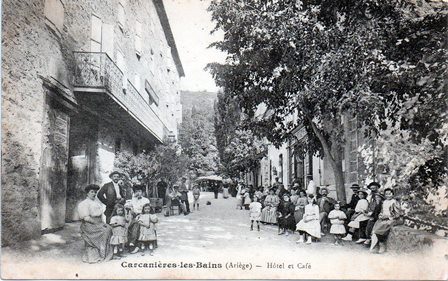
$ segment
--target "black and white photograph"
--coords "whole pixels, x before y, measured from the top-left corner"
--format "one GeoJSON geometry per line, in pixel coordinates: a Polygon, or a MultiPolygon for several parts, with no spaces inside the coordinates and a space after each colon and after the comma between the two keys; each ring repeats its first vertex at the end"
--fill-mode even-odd
{"type": "Polygon", "coordinates": [[[217,279],[448,280],[448,0],[2,0],[1,13],[1,279],[217,279]]]}

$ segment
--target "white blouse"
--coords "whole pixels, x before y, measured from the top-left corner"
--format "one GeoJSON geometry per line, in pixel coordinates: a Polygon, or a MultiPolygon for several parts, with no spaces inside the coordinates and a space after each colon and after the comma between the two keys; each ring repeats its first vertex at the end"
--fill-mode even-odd
{"type": "Polygon", "coordinates": [[[93,217],[97,217],[101,216],[103,212],[103,208],[100,202],[86,198],[86,199],[79,203],[78,208],[79,219],[83,219],[88,216],[93,217]]]}

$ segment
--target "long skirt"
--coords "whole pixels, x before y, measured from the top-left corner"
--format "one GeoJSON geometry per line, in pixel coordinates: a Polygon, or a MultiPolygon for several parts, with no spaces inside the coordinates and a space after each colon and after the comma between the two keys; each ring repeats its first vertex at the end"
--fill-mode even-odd
{"type": "Polygon", "coordinates": [[[223,198],[227,199],[229,197],[229,193],[228,188],[223,188],[223,198]]]}
{"type": "Polygon", "coordinates": [[[295,223],[301,222],[299,221],[302,220],[304,213],[304,208],[300,208],[295,210],[294,215],[295,223]]]}
{"type": "Polygon", "coordinates": [[[83,262],[90,263],[95,263],[100,262],[107,261],[111,259],[113,255],[113,249],[110,244],[110,240],[112,233],[112,228],[108,225],[101,222],[93,223],[89,223],[83,221],[80,226],[81,236],[85,242],[85,249],[82,258],[83,262]]]}
{"type": "Polygon", "coordinates": [[[303,218],[297,225],[296,228],[296,230],[301,231],[303,231],[309,234],[314,237],[319,238],[321,238],[321,227],[319,221],[320,220],[313,220],[306,222],[305,222],[303,218]]]}
{"type": "Polygon", "coordinates": [[[261,222],[272,223],[277,223],[277,214],[276,216],[277,207],[265,207],[262,211],[261,218],[261,222]]]}
{"type": "Polygon", "coordinates": [[[285,229],[289,229],[290,230],[295,231],[296,225],[294,217],[292,215],[287,218],[282,217],[278,218],[278,222],[280,227],[285,229]]]}

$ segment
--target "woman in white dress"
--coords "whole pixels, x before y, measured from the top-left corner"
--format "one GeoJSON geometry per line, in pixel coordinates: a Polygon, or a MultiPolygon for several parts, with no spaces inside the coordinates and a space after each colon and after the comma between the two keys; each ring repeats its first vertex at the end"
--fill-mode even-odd
{"type": "Polygon", "coordinates": [[[317,204],[313,194],[309,194],[309,204],[305,206],[305,211],[302,219],[296,226],[296,230],[298,230],[300,237],[297,243],[303,243],[305,240],[305,236],[307,236],[306,244],[312,244],[312,237],[319,239],[321,238],[321,228],[319,220],[319,208],[317,204]]]}
{"type": "Polygon", "coordinates": [[[86,187],[85,190],[87,194],[87,198],[78,204],[78,213],[81,220],[81,227],[80,225],[81,236],[85,243],[85,249],[82,258],[83,262],[90,263],[96,263],[110,260],[113,255],[113,249],[110,244],[110,240],[112,235],[112,227],[102,222],[103,206],[96,198],[96,194],[100,187],[96,185],[92,184],[86,187]]]}

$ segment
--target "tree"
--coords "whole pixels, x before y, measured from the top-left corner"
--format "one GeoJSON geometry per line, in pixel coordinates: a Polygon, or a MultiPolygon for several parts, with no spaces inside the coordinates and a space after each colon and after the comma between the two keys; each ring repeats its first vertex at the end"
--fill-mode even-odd
{"type": "Polygon", "coordinates": [[[242,113],[238,105],[233,98],[221,91],[218,95],[218,99],[215,105],[215,135],[222,167],[222,172],[231,177],[238,177],[241,172],[245,172],[257,167],[259,162],[266,154],[267,150],[267,146],[263,141],[259,139],[249,130],[245,130],[241,128],[242,113]]]}
{"type": "Polygon", "coordinates": [[[194,106],[191,111],[191,115],[185,114],[180,128],[179,141],[182,148],[182,154],[186,156],[189,160],[189,165],[188,167],[189,173],[192,177],[196,177],[210,173],[214,173],[218,170],[219,160],[218,151],[216,147],[216,141],[214,137],[213,117],[214,116],[207,111],[194,106]]]}
{"type": "MultiPolygon", "coordinates": [[[[441,10],[446,12],[446,4],[431,5],[424,1],[422,7],[410,1],[352,0],[339,1],[325,0],[298,1],[294,0],[277,1],[241,0],[220,1],[214,0],[209,8],[216,23],[216,29],[224,30],[224,40],[211,45],[228,53],[226,64],[209,64],[217,83],[236,99],[244,112],[250,117],[245,125],[250,128],[258,135],[266,137],[278,146],[290,136],[291,129],[300,124],[305,126],[308,136],[306,147],[310,153],[318,153],[327,158],[334,172],[338,199],[344,201],[345,193],[342,163],[345,131],[341,123],[341,115],[357,116],[360,128],[367,136],[385,129],[388,125],[386,119],[392,120],[391,124],[406,117],[396,115],[409,97],[416,96],[422,88],[412,75],[416,68],[411,62],[424,64],[425,60],[438,61],[439,65],[432,65],[429,78],[425,79],[425,95],[419,95],[422,104],[430,105],[430,97],[446,98],[440,78],[446,73],[445,54],[441,37],[447,29],[442,23],[446,21],[446,15],[437,13],[441,10]],[[425,46],[424,51],[417,52],[398,46],[407,40],[405,35],[413,35],[419,43],[425,46]],[[261,120],[253,118],[255,110],[260,104],[264,104],[274,113],[261,120]],[[432,34],[436,37],[428,42],[419,42],[432,34]],[[296,119],[286,122],[286,117],[296,113],[296,119]]],[[[440,118],[444,103],[438,103],[434,118],[440,118]]]]}
{"type": "Polygon", "coordinates": [[[188,160],[185,156],[178,153],[179,149],[176,145],[170,144],[168,145],[159,145],[149,152],[144,151],[136,155],[128,152],[118,152],[115,159],[114,166],[126,175],[128,184],[141,184],[146,186],[148,195],[149,197],[150,190],[154,190],[157,182],[163,179],[170,185],[177,181],[187,172],[188,160]]]}

